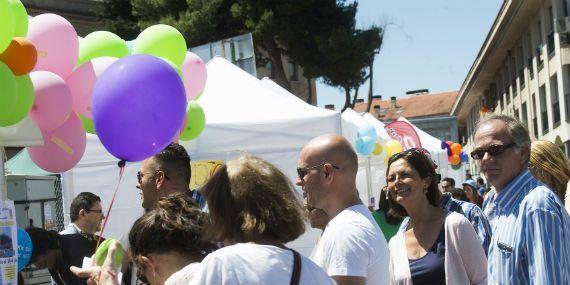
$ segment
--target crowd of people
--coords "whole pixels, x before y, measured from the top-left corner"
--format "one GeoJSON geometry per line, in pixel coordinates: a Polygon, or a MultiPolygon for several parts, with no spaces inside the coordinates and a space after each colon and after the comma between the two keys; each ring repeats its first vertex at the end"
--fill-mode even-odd
{"type": "Polygon", "coordinates": [[[381,189],[378,209],[372,212],[360,200],[356,183],[358,158],[350,143],[342,136],[330,134],[314,138],[301,151],[295,184],[302,189],[303,199],[298,195],[293,184],[278,168],[261,158],[248,154],[243,154],[227,162],[198,190],[190,190],[190,157],[182,146],[173,143],[158,154],[144,161],[137,175],[145,214],[134,223],[121,247],[112,242],[104,265],[81,269],[83,257],[94,254],[103,215],[100,198],[90,193],[80,193],[70,206],[71,223],[61,234],[36,228],[28,229],[34,248],[31,264],[39,268],[49,268],[54,282],[60,284],[403,284],[570,284],[570,225],[569,206],[570,168],[564,155],[556,145],[546,141],[531,142],[527,129],[513,117],[491,114],[477,124],[471,156],[486,179],[468,177],[457,189],[454,179],[441,177],[427,150],[414,148],[393,155],[387,162],[385,186],[381,189]],[[306,219],[311,227],[321,229],[322,233],[310,256],[304,256],[286,245],[306,232],[306,219]],[[114,257],[118,250],[124,250],[123,263],[118,265],[114,257]]]}

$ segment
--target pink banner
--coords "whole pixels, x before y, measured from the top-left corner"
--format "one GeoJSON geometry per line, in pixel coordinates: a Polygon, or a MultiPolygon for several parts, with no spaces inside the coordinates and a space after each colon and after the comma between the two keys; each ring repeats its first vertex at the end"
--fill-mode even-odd
{"type": "Polygon", "coordinates": [[[406,150],[412,148],[421,148],[421,142],[419,137],[413,126],[407,122],[403,121],[395,121],[386,125],[385,128],[389,136],[395,140],[399,141],[405,151],[406,150]]]}

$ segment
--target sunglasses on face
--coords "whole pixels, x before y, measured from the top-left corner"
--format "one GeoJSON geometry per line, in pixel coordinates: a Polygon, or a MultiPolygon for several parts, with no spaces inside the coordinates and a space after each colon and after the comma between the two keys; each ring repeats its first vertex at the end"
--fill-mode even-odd
{"type": "Polygon", "coordinates": [[[500,155],[506,150],[511,147],[516,146],[516,143],[512,142],[506,145],[491,145],[485,148],[478,148],[471,152],[471,157],[475,160],[479,160],[483,158],[485,154],[486,153],[487,153],[491,156],[496,156],[500,155]]]}
{"type": "MultiPolygon", "coordinates": [[[[301,167],[297,167],[297,173],[300,180],[303,180],[304,178],[310,170],[314,169],[319,168],[328,163],[326,162],[319,163],[320,164],[303,168],[301,167]]],[[[339,167],[331,164],[331,166],[335,169],[340,169],[339,167]]]]}
{"type": "MultiPolygon", "coordinates": [[[[138,171],[137,174],[138,183],[140,184],[142,183],[142,179],[144,176],[145,175],[149,174],[148,173],[144,173],[140,171],[138,171]]],[[[168,179],[168,178],[164,172],[165,171],[157,170],[153,173],[155,174],[159,172],[163,172],[164,174],[164,178],[167,179],[168,179]]]]}

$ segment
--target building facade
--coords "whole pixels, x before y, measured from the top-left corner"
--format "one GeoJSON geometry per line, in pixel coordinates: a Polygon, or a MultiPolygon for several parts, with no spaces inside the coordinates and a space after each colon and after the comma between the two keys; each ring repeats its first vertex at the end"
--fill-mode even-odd
{"type": "MultiPolygon", "coordinates": [[[[427,92],[421,93],[408,94],[408,96],[398,98],[392,97],[388,100],[382,100],[382,96],[378,95],[373,97],[372,103],[368,112],[383,122],[388,123],[403,117],[419,128],[432,136],[441,140],[458,142],[458,133],[457,120],[455,116],[450,116],[451,108],[457,96],[458,92],[456,91],[431,94],[427,92]]],[[[366,112],[368,103],[361,100],[355,104],[354,110],[357,112],[366,112]]]]}
{"type": "MultiPolygon", "coordinates": [[[[570,158],[570,27],[569,6],[566,0],[513,0],[504,2],[460,90],[459,95],[453,106],[451,114],[458,117],[460,135],[468,151],[473,150],[475,125],[481,117],[491,113],[512,115],[520,119],[528,127],[532,140],[547,140],[555,143],[563,149],[570,158]]],[[[480,173],[475,164],[471,163],[470,167],[471,173],[480,173]]]]}

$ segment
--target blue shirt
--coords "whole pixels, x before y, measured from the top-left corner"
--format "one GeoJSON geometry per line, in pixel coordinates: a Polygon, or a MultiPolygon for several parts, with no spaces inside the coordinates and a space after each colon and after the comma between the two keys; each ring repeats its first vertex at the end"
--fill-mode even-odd
{"type": "MultiPolygon", "coordinates": [[[[459,200],[452,198],[451,193],[442,193],[441,207],[450,212],[455,212],[461,214],[467,218],[473,226],[481,242],[483,249],[487,253],[491,239],[491,227],[486,217],[481,209],[475,204],[459,200]]],[[[399,232],[405,231],[409,221],[409,217],[406,217],[401,224],[399,232]]]]}
{"type": "Polygon", "coordinates": [[[488,257],[488,284],[570,284],[570,217],[566,211],[562,202],[550,189],[533,177],[529,170],[524,170],[499,193],[490,192],[484,204],[485,213],[489,213],[489,217],[493,232],[488,257]]]}

